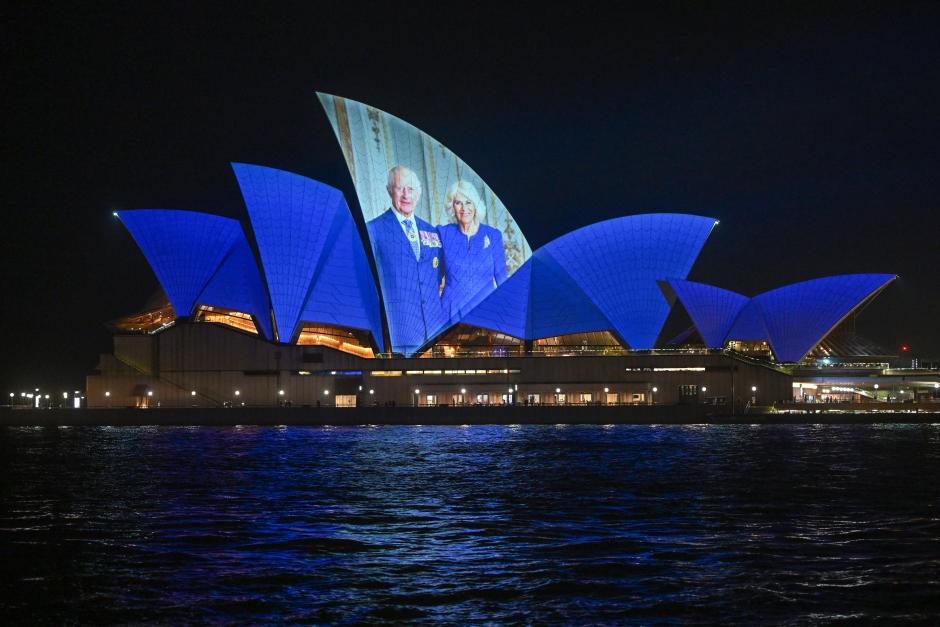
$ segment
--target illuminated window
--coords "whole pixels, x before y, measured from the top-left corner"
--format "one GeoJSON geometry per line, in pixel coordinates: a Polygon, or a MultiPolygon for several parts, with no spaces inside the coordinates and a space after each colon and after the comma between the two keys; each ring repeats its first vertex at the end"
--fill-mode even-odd
{"type": "Polygon", "coordinates": [[[543,338],[533,341],[533,353],[549,356],[588,354],[622,354],[626,352],[624,348],[616,338],[608,331],[599,331],[595,332],[580,333],[543,338]]]}
{"type": "Polygon", "coordinates": [[[250,314],[218,307],[205,305],[201,305],[197,310],[194,319],[199,322],[208,322],[221,324],[242,331],[257,335],[258,331],[256,326],[250,314]]]}
{"type": "Polygon", "coordinates": [[[368,331],[343,327],[309,323],[305,323],[297,340],[297,345],[316,345],[328,347],[364,358],[373,358],[375,355],[369,340],[370,336],[368,331]]]}
{"type": "Polygon", "coordinates": [[[437,357],[463,357],[474,356],[499,357],[523,355],[523,343],[521,339],[493,331],[464,324],[459,324],[443,335],[432,347],[419,356],[424,358],[437,357]]]}
{"type": "Polygon", "coordinates": [[[141,312],[110,322],[108,326],[114,333],[131,333],[154,334],[170,326],[175,322],[176,316],[167,296],[161,291],[152,297],[141,312]]]}

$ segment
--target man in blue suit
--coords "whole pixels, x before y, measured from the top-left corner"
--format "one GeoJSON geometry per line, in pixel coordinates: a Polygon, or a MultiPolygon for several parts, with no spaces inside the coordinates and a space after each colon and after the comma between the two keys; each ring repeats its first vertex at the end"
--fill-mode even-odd
{"type": "Polygon", "coordinates": [[[441,241],[435,227],[414,215],[422,190],[420,182],[412,169],[398,165],[389,170],[387,188],[392,204],[390,208],[366,224],[378,269],[393,351],[411,355],[443,327],[447,320],[439,298],[442,273],[441,241]]]}

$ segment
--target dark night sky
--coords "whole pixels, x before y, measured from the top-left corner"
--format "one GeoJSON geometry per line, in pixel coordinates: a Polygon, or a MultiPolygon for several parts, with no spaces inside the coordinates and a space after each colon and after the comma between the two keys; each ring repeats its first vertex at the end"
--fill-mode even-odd
{"type": "Polygon", "coordinates": [[[919,354],[940,356],[940,7],[937,3],[872,5],[700,5],[658,12],[603,14],[581,2],[563,10],[532,9],[525,17],[500,8],[341,3],[343,10],[293,15],[267,4],[243,11],[129,2],[127,8],[2,10],[4,82],[3,307],[0,383],[5,394],[28,385],[78,387],[110,341],[102,323],[138,309],[157,286],[148,264],[110,211],[128,208],[174,208],[206,211],[247,219],[228,161],[243,161],[287,169],[340,187],[354,208],[356,199],[340,151],[314,93],[320,90],[367,102],[411,122],[449,146],[487,181],[518,220],[534,249],[577,226],[621,215],[654,211],[690,212],[721,219],[689,277],[752,295],[790,282],[846,272],[896,272],[902,276],[861,316],[859,332],[892,348],[906,341],[919,354]]]}

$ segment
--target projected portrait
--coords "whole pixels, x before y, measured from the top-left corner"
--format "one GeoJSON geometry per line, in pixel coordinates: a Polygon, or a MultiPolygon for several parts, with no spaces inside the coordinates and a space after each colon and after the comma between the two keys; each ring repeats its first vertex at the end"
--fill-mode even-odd
{"type": "Polygon", "coordinates": [[[450,185],[445,195],[445,211],[450,222],[439,226],[438,230],[442,244],[444,261],[444,284],[442,294],[442,305],[449,319],[457,320],[470,311],[474,306],[507,278],[506,256],[501,231],[482,222],[486,216],[486,205],[471,182],[458,180],[450,185]]]}
{"type": "Polygon", "coordinates": [[[362,103],[330,95],[318,94],[338,139],[351,174],[374,253],[393,351],[410,356],[424,347],[441,332],[458,321],[511,274],[532,254],[518,225],[495,194],[475,172],[441,143],[400,119],[362,103]]]}

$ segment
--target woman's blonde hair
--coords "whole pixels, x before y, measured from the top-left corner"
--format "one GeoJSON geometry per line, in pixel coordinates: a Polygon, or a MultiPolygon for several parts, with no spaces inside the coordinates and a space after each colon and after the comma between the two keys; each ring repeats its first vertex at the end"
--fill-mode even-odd
{"type": "Polygon", "coordinates": [[[456,180],[448,189],[445,196],[445,212],[450,215],[451,222],[457,223],[458,221],[454,210],[453,203],[457,194],[462,194],[473,203],[474,209],[473,223],[477,227],[486,215],[486,207],[482,199],[473,184],[465,180],[456,180]]]}

